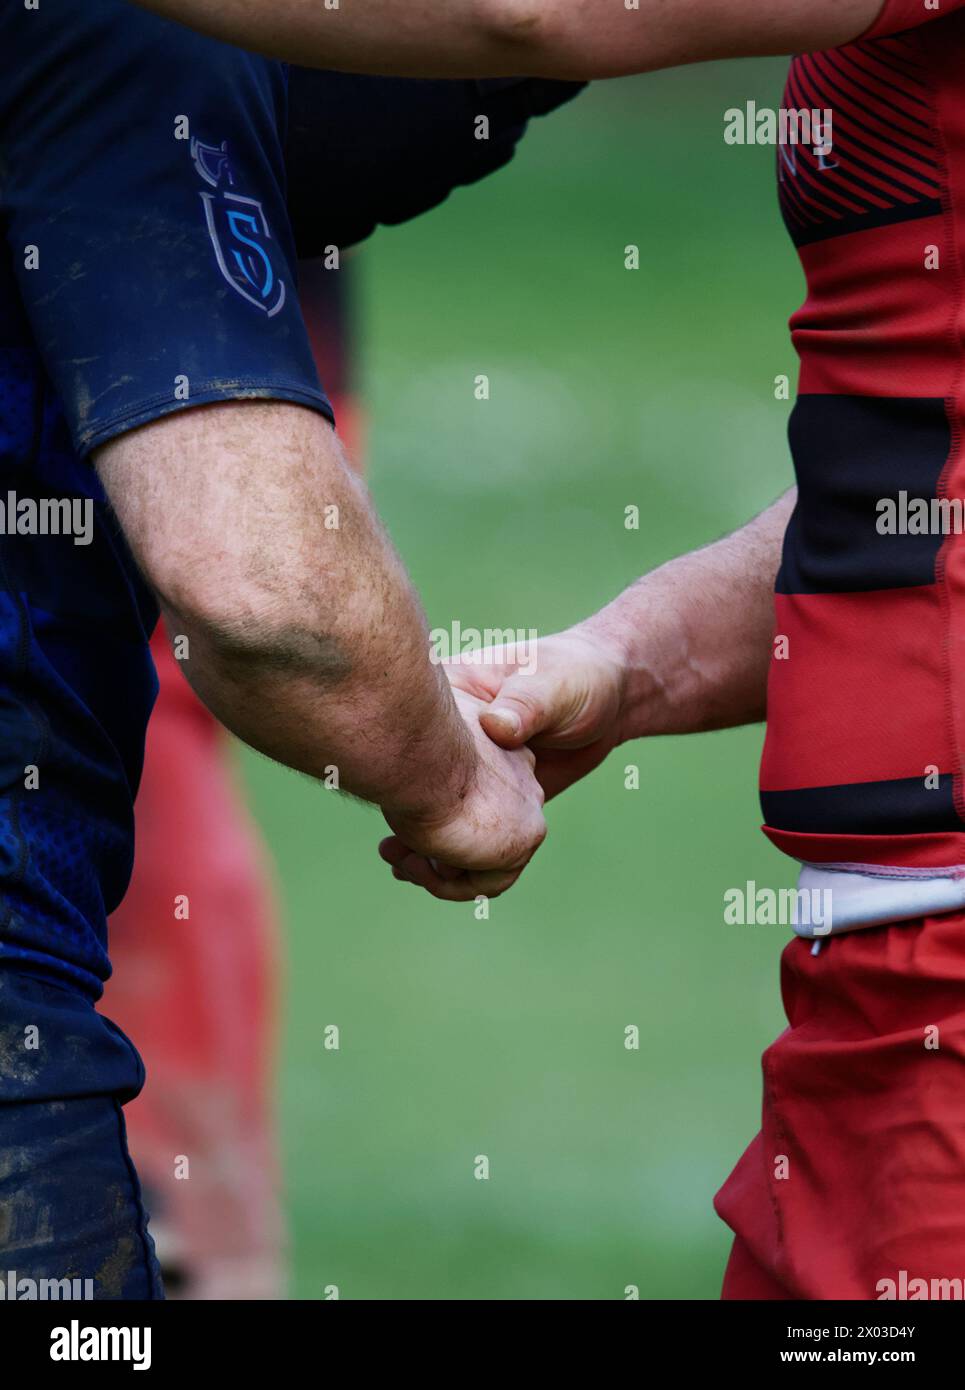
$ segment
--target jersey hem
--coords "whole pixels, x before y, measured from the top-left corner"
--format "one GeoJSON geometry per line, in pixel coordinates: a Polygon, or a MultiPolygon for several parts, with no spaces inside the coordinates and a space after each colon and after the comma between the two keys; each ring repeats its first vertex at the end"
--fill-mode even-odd
{"type": "Polygon", "coordinates": [[[141,402],[94,427],[80,432],[75,436],[75,446],[80,454],[87,455],[112,439],[148,423],[197,406],[222,401],[236,401],[269,399],[282,400],[312,408],[321,413],[334,427],[335,419],[333,408],[323,392],[256,379],[235,378],[230,385],[211,385],[192,392],[190,398],[183,401],[173,400],[168,396],[160,396],[141,402]]]}
{"type": "Polygon", "coordinates": [[[798,862],[819,867],[838,866],[847,871],[870,872],[889,877],[946,876],[961,867],[965,873],[965,832],[948,831],[897,833],[887,835],[833,834],[783,830],[764,824],[761,830],[776,848],[798,862]]]}

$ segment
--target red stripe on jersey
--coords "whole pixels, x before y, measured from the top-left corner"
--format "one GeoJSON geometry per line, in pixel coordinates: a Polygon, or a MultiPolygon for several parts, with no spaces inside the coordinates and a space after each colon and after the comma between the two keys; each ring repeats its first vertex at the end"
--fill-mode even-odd
{"type": "Polygon", "coordinates": [[[926,768],[936,766],[939,772],[956,772],[946,723],[942,652],[942,611],[937,586],[843,594],[776,594],[776,633],[787,638],[787,659],[772,658],[768,690],[768,731],[761,763],[761,790],[766,792],[926,776],[926,768]]]}
{"type": "Polygon", "coordinates": [[[939,215],[852,233],[799,247],[808,283],[807,299],[790,320],[793,341],[802,360],[799,390],[803,393],[890,396],[947,396],[955,387],[960,359],[955,326],[954,253],[945,219],[939,215]],[[938,267],[926,270],[926,260],[938,267]]]}

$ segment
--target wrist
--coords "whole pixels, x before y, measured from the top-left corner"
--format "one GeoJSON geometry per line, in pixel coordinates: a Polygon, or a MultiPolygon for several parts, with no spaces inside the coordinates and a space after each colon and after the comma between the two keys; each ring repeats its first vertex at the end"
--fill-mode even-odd
{"type": "Polygon", "coordinates": [[[609,713],[601,734],[615,746],[625,740],[623,729],[632,656],[631,650],[632,636],[622,614],[610,605],[559,635],[566,641],[583,648],[586,653],[585,663],[592,673],[592,683],[596,693],[595,697],[609,713]]]}
{"type": "Polygon", "coordinates": [[[694,661],[688,621],[671,578],[661,569],[643,578],[581,627],[608,656],[620,663],[619,704],[616,725],[617,744],[640,738],[689,731],[700,726],[702,680],[699,665],[694,661]]]}
{"type": "Polygon", "coordinates": [[[439,687],[438,701],[425,724],[427,731],[418,744],[410,745],[409,774],[380,802],[383,813],[391,823],[400,822],[430,830],[447,823],[459,814],[474,788],[478,778],[478,755],[470,733],[453,697],[447,680],[439,667],[434,667],[439,687]]]}

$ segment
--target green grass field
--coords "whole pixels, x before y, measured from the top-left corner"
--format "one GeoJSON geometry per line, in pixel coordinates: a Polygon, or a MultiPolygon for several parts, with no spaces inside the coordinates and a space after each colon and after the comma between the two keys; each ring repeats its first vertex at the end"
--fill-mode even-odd
{"type": "MultiPolygon", "coordinates": [[[[710,1199],[758,1125],[760,1052],[782,1026],[777,980],[782,928],[723,926],[722,892],[745,881],[790,885],[794,871],[760,835],[755,779],[761,729],[628,746],[550,809],[550,838],[519,886],[478,923],[470,906],[441,905],[394,881],[376,856],[381,817],[247,754],[245,770],[275,858],[290,931],[288,1005],[280,1091],[297,1296],[387,1299],[618,1299],[634,1283],[643,1298],[715,1298],[729,1242],[710,1199]],[[625,764],[641,766],[641,790],[624,790],[625,764]],[[327,1024],[340,1026],[341,1051],[324,1049],[327,1024]],[[477,1154],[490,1157],[490,1181],[473,1178],[477,1154]],[[624,1028],[639,1026],[640,1051],[624,1050],[624,1028]]],[[[431,624],[556,629],[589,612],[654,563],[733,528],[790,484],[786,403],[774,400],[773,377],[796,370],[785,321],[802,296],[802,278],[777,214],[772,151],[724,146],[723,111],[748,99],[779,105],[782,64],[747,62],[601,85],[532,129],[513,166],[409,227],[381,232],[360,258],[372,486],[378,505],[423,594],[431,624]],[[492,400],[480,404],[472,393],[477,372],[491,376],[492,400]],[[623,269],[626,244],[641,246],[641,270],[623,269]],[[624,507],[640,506],[640,531],[623,529],[624,507]]]]}

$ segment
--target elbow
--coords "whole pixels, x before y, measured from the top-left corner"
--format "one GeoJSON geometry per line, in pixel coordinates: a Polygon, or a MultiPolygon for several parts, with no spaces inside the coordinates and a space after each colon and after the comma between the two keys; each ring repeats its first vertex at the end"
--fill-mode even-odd
{"type": "Polygon", "coordinates": [[[321,688],[333,688],[351,677],[353,664],[342,643],[332,634],[306,619],[306,613],[291,611],[289,605],[257,591],[241,593],[229,586],[183,583],[172,583],[160,596],[170,635],[187,637],[189,655],[199,655],[204,666],[216,669],[235,685],[259,683],[267,679],[301,679],[321,688]]]}
{"type": "Polygon", "coordinates": [[[552,40],[550,34],[550,19],[553,8],[561,0],[473,0],[470,15],[477,32],[485,35],[491,47],[499,52],[501,64],[506,60],[513,74],[534,76],[541,74],[541,70],[552,57],[552,40]]]}

